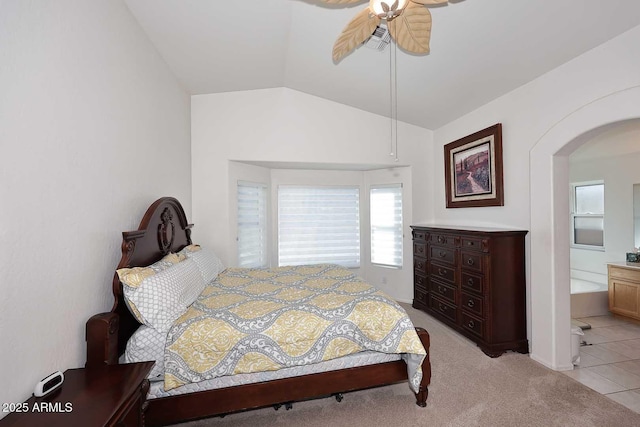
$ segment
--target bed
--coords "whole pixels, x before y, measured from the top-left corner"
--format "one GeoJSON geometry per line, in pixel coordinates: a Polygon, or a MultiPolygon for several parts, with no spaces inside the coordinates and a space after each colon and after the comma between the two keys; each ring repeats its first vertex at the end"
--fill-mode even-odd
{"type": "MultiPolygon", "coordinates": [[[[422,407],[426,406],[431,373],[429,354],[430,341],[428,332],[421,328],[414,328],[419,340],[426,353],[418,367],[422,373],[417,384],[412,384],[406,359],[391,359],[372,350],[321,363],[332,365],[331,369],[321,371],[310,369],[318,365],[294,367],[266,373],[258,382],[236,383],[231,382],[213,389],[199,386],[207,381],[177,387],[177,393],[167,395],[151,393],[145,405],[145,421],[147,426],[158,426],[263,407],[272,406],[277,409],[282,405],[290,406],[292,402],[316,398],[334,396],[340,401],[343,393],[408,381],[415,393],[416,404],[422,407]],[[340,362],[352,356],[363,362],[351,361],[343,368],[340,362]],[[367,355],[372,355],[373,359],[365,361],[367,355]]],[[[122,257],[117,267],[119,271],[150,265],[164,259],[167,255],[178,253],[193,246],[191,235],[192,224],[188,222],[182,207],[176,198],[164,197],[153,203],[146,212],[137,231],[123,232],[122,257]]],[[[141,326],[140,322],[132,313],[125,300],[120,276],[115,273],[112,288],[115,301],[111,311],[91,316],[86,325],[87,355],[86,367],[121,363],[128,341],[141,326]]],[[[230,269],[232,275],[246,272],[230,269]]]]}

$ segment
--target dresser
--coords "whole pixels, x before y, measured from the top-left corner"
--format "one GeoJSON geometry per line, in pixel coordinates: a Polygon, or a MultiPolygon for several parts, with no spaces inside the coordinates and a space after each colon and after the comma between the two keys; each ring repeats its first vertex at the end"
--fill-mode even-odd
{"type": "Polygon", "coordinates": [[[489,357],[497,357],[509,350],[528,354],[526,321],[525,235],[528,231],[487,228],[453,228],[442,226],[413,225],[412,229],[413,242],[414,284],[413,307],[426,312],[475,342],[489,357]]]}
{"type": "Polygon", "coordinates": [[[608,286],[609,310],[613,313],[629,317],[640,320],[640,263],[610,263],[608,266],[608,286]]]}
{"type": "Polygon", "coordinates": [[[155,362],[143,362],[130,364],[104,365],[90,368],[70,369],[64,372],[64,381],[59,390],[54,391],[49,395],[40,398],[32,397],[25,402],[7,406],[9,414],[2,422],[3,427],[25,427],[42,426],[53,427],[86,426],[125,427],[144,427],[144,409],[146,397],[149,387],[149,382],[146,378],[155,362]]]}

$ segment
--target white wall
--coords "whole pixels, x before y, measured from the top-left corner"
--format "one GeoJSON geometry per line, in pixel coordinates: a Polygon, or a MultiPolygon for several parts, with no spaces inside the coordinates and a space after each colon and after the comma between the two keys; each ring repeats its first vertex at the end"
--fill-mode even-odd
{"type": "MultiPolygon", "coordinates": [[[[413,216],[428,217],[431,207],[430,158],[432,150],[432,132],[427,130],[403,123],[399,124],[399,136],[398,163],[390,156],[389,119],[343,105],[285,88],[193,96],[192,102],[193,220],[195,224],[194,234],[201,243],[212,246],[226,264],[231,264],[235,258],[235,224],[230,208],[230,161],[272,162],[275,171],[277,163],[296,163],[302,165],[322,165],[336,169],[349,169],[353,170],[410,166],[413,202],[411,208],[413,216]]],[[[411,300],[412,281],[411,277],[403,277],[393,297],[411,300]]],[[[407,272],[412,268],[411,251],[404,255],[407,272]]]]}
{"type": "Polygon", "coordinates": [[[636,109],[635,92],[624,95],[612,106],[610,101],[640,85],[640,26],[635,28],[544,75],[524,86],[435,131],[434,136],[434,159],[443,158],[443,145],[498,122],[503,123],[505,206],[492,208],[446,209],[444,201],[444,168],[442,162],[434,163],[434,218],[436,222],[455,224],[487,224],[532,230],[527,238],[528,281],[527,286],[529,332],[532,358],[554,369],[570,369],[570,311],[568,278],[569,264],[567,202],[568,166],[567,153],[556,157],[558,150],[581,134],[601,125],[634,115],[636,109]],[[562,213],[563,217],[554,217],[554,206],[562,213]]]}
{"type": "MultiPolygon", "coordinates": [[[[589,280],[605,284],[607,283],[607,262],[623,262],[627,252],[632,252],[634,247],[634,206],[633,187],[634,183],[640,183],[640,152],[621,156],[606,157],[576,162],[570,161],[570,182],[579,182],[603,180],[605,184],[605,219],[604,223],[605,251],[570,248],[570,260],[572,272],[576,278],[581,273],[583,278],[589,277],[589,280]],[[585,277],[584,272],[592,273],[585,277]]],[[[640,148],[640,140],[637,147],[640,148]]],[[[606,144],[607,140],[601,141],[606,144]]]]}
{"type": "Polygon", "coordinates": [[[146,208],[159,196],[172,195],[180,199],[190,215],[190,101],[121,0],[63,0],[52,2],[17,0],[0,2],[0,201],[1,281],[0,304],[0,402],[21,402],[30,395],[36,382],[53,371],[84,366],[85,360],[84,324],[91,315],[110,309],[113,303],[110,287],[120,251],[121,231],[136,228],[146,208]]]}

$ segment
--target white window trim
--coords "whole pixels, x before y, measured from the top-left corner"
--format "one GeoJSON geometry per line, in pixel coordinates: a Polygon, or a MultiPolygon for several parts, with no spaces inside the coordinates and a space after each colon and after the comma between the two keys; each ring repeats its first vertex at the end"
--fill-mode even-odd
{"type": "Polygon", "coordinates": [[[602,252],[606,251],[605,245],[606,239],[606,235],[604,225],[605,214],[575,214],[576,202],[576,187],[579,187],[593,185],[605,185],[604,180],[596,180],[594,181],[588,181],[571,183],[570,226],[570,247],[576,249],[596,251],[602,252]],[[575,242],[575,218],[602,218],[603,222],[603,245],[601,246],[577,244],[575,242]]]}

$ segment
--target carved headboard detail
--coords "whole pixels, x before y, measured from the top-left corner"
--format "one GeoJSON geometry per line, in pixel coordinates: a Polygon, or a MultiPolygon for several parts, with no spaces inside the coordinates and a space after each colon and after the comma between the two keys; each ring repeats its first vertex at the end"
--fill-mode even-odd
{"type": "Polygon", "coordinates": [[[162,213],[161,216],[162,223],[158,227],[158,238],[159,246],[163,251],[166,255],[171,247],[173,243],[175,236],[175,225],[173,222],[173,216],[169,208],[165,208],[162,213]]]}
{"type": "MultiPolygon", "coordinates": [[[[191,229],[194,224],[189,224],[183,209],[179,201],[172,197],[163,197],[154,202],[147,210],[137,230],[122,233],[123,237],[122,247],[122,257],[116,269],[147,266],[159,260],[170,252],[177,252],[186,246],[191,244],[191,229]]],[[[123,296],[121,283],[116,272],[113,281],[113,292],[115,300],[111,311],[118,314],[120,323],[118,337],[118,354],[123,354],[128,340],[140,324],[130,313],[123,296]]]]}

